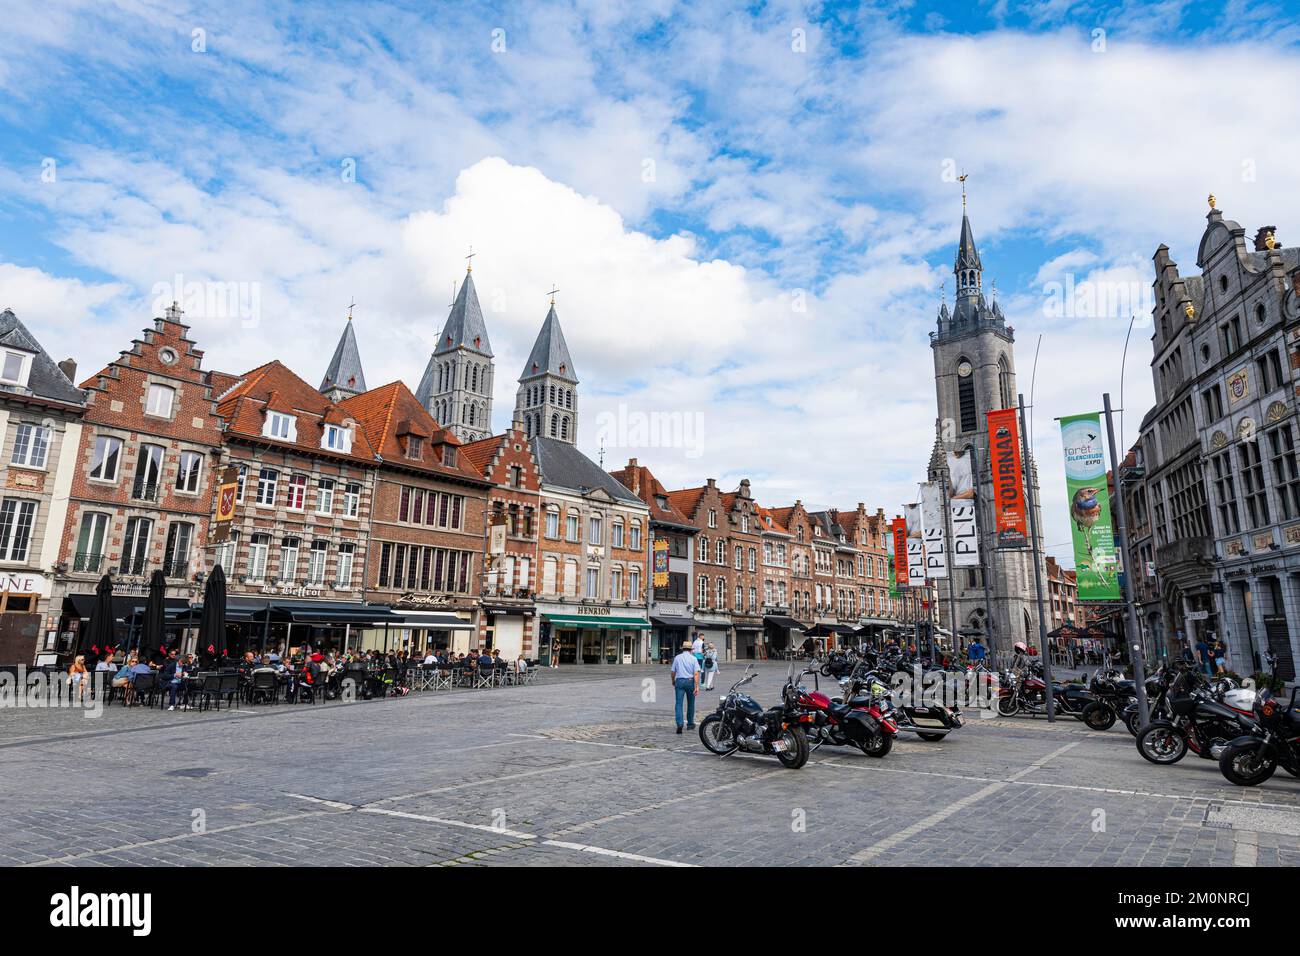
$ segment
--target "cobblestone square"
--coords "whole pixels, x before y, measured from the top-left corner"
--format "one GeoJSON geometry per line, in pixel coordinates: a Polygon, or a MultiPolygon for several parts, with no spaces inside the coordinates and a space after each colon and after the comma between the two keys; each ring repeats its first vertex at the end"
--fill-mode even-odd
{"type": "MultiPolygon", "coordinates": [[[[664,669],[627,666],[550,669],[531,687],[433,693],[355,704],[259,706],[205,713],[113,708],[93,721],[74,711],[5,710],[0,722],[0,863],[29,866],[286,865],[636,865],[1191,866],[1288,866],[1300,858],[1300,782],[1282,774],[1249,791],[1228,785],[1213,763],[1192,757],[1164,769],[1143,761],[1122,727],[1095,734],[1075,720],[975,719],[940,744],[902,738],[884,760],[824,746],[797,772],[756,756],[713,757],[693,735],[675,735],[664,669]]],[[[760,702],[775,701],[786,668],[765,662],[753,687],[760,702]]],[[[720,685],[736,679],[738,666],[724,665],[720,685]]],[[[706,711],[716,705],[716,692],[700,697],[706,711]]]]}

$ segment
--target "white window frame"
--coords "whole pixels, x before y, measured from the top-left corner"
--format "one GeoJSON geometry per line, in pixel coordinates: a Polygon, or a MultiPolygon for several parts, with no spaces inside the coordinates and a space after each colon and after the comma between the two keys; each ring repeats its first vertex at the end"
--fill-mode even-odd
{"type": "Polygon", "coordinates": [[[17,421],[10,464],[35,470],[44,470],[48,461],[52,435],[52,429],[39,423],[17,421]],[[20,436],[26,436],[20,447],[20,436]]]}
{"type": "Polygon", "coordinates": [[[176,389],[170,386],[159,383],[151,382],[146,386],[146,396],[144,414],[168,420],[172,419],[175,408],[176,389]],[[164,412],[156,407],[159,403],[154,398],[166,395],[166,408],[164,412]]]}
{"type": "Polygon", "coordinates": [[[197,495],[202,487],[202,477],[203,457],[200,452],[189,450],[181,450],[179,457],[175,491],[179,493],[197,495]],[[192,457],[197,467],[193,470],[193,487],[187,487],[183,482],[186,475],[185,464],[188,457],[192,457]]]}
{"type": "Polygon", "coordinates": [[[2,349],[0,353],[0,383],[25,388],[28,384],[33,357],[32,353],[11,349],[2,349]],[[20,364],[18,374],[12,377],[4,374],[5,368],[10,358],[17,358],[20,364]]]}
{"type": "Polygon", "coordinates": [[[120,474],[124,444],[121,438],[109,435],[98,435],[92,448],[91,469],[88,476],[88,480],[112,484],[116,484],[120,474]],[[111,456],[113,462],[112,473],[96,475],[97,470],[103,472],[111,456]],[[115,445],[115,455],[110,455],[108,450],[115,445]],[[99,459],[99,465],[95,464],[97,455],[99,459]],[[105,452],[100,456],[101,446],[105,452]]]}
{"type": "Polygon", "coordinates": [[[286,413],[274,411],[269,411],[263,429],[263,436],[282,441],[296,441],[296,418],[286,413]]]}

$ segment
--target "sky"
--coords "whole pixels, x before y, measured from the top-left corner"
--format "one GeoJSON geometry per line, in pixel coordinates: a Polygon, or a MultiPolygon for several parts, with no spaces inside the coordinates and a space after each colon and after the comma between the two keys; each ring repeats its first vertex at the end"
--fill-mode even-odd
{"type": "Polygon", "coordinates": [[[1299,237],[1300,10],[1294,1],[748,3],[594,0],[564,3],[95,3],[7,0],[0,58],[0,305],[14,310],[55,358],[73,357],[86,377],[109,361],[173,299],[180,299],[206,367],[237,373],[278,357],[315,385],[322,376],[351,304],[368,385],[418,382],[470,254],[497,364],[494,428],[508,426],[517,382],[552,290],[579,378],[579,447],[613,469],[635,456],[671,488],[749,478],[761,504],[899,510],[925,478],[936,418],[929,337],[943,296],[951,304],[963,174],[987,292],[995,291],[1015,333],[1018,388],[1031,401],[1047,550],[1071,567],[1058,416],[1099,409],[1103,391],[1126,409],[1126,445],[1151,402],[1150,258],[1163,242],[1184,274],[1193,274],[1210,192],[1229,219],[1299,237]]]}

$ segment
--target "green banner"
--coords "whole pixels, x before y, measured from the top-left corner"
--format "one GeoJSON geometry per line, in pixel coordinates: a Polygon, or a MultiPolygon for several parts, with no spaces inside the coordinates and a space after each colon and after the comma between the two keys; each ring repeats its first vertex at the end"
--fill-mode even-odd
{"type": "Polygon", "coordinates": [[[1061,418],[1067,489],[1079,600],[1118,600],[1120,595],[1114,538],[1111,518],[1102,431],[1097,413],[1061,418]]]}

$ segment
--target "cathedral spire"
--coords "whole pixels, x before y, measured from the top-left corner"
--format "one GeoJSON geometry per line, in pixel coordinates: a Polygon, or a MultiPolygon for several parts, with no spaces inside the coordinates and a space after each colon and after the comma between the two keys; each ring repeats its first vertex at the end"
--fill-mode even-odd
{"type": "Polygon", "coordinates": [[[541,436],[576,443],[576,419],[577,411],[576,388],[578,381],[554,304],[554,295],[558,290],[553,289],[548,294],[551,298],[549,310],[520,377],[515,416],[524,421],[528,437],[541,436]]]}
{"type": "Polygon", "coordinates": [[[472,250],[467,258],[470,262],[416,392],[416,397],[440,425],[450,429],[460,440],[466,442],[478,440],[491,434],[494,363],[486,326],[473,279],[472,250]]]}
{"type": "Polygon", "coordinates": [[[366,387],[352,320],[352,306],[350,306],[345,327],[323,378],[319,391],[332,401],[336,402],[366,391],[366,387]]]}

